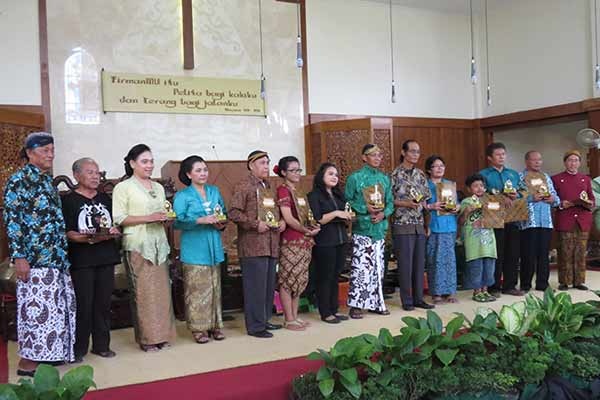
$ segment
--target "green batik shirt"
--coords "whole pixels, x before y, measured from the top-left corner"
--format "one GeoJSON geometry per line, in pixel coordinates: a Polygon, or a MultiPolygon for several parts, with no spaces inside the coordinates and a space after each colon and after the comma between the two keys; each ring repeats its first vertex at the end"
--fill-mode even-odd
{"type": "Polygon", "coordinates": [[[349,202],[357,217],[353,225],[353,233],[360,235],[367,236],[376,241],[384,239],[388,228],[388,223],[387,218],[393,213],[394,207],[390,180],[388,176],[379,170],[367,165],[351,174],[346,180],[345,195],[347,202],[349,202]],[[384,219],[378,223],[375,224],[371,222],[370,216],[367,211],[367,207],[363,193],[364,188],[375,185],[379,184],[383,187],[385,198],[384,219]]]}

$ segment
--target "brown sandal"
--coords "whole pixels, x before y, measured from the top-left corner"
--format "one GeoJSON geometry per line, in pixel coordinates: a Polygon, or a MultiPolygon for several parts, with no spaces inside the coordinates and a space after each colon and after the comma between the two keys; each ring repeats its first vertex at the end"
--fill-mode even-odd
{"type": "Polygon", "coordinates": [[[355,308],[351,308],[349,314],[350,318],[355,319],[361,319],[363,318],[362,311],[361,309],[355,308]]]}
{"type": "Polygon", "coordinates": [[[159,347],[156,345],[152,345],[140,344],[140,349],[144,351],[145,352],[156,352],[160,351],[160,347],[159,347]]]}
{"type": "Polygon", "coordinates": [[[221,341],[225,339],[225,335],[219,330],[221,329],[215,329],[209,332],[213,339],[217,341],[221,341]]]}
{"type": "Polygon", "coordinates": [[[205,332],[201,331],[202,332],[193,332],[193,336],[195,341],[200,344],[205,344],[209,342],[211,340],[210,339],[209,335],[205,332]]]}
{"type": "Polygon", "coordinates": [[[457,303],[459,302],[457,298],[455,297],[450,296],[446,298],[446,302],[449,303],[457,303]]]}

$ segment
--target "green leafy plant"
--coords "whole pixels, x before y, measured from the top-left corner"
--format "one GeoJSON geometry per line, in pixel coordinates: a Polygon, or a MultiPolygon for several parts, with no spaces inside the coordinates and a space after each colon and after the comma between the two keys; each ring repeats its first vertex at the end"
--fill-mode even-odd
{"type": "Polygon", "coordinates": [[[61,380],[58,370],[54,367],[44,364],[40,364],[37,368],[33,379],[20,379],[19,384],[0,384],[0,399],[5,400],[34,400],[38,399],[49,400],[59,399],[70,400],[81,400],[90,387],[96,387],[93,378],[93,369],[89,366],[82,366],[74,368],[65,373],[61,380]]]}
{"type": "Polygon", "coordinates": [[[361,336],[342,339],[335,344],[329,352],[320,349],[316,352],[309,354],[308,358],[312,360],[322,360],[325,364],[318,370],[316,378],[317,379],[319,388],[324,397],[329,397],[334,391],[336,384],[340,385],[346,390],[355,398],[359,398],[361,394],[362,389],[358,374],[357,367],[361,366],[380,373],[381,367],[378,363],[371,361],[375,347],[376,338],[372,335],[361,335],[361,336]]]}

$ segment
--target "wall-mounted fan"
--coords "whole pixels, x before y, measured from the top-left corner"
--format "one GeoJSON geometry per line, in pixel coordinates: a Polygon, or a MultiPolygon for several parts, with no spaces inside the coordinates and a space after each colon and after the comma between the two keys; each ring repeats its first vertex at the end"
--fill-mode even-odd
{"type": "Polygon", "coordinates": [[[576,141],[579,146],[586,148],[600,148],[600,133],[593,129],[589,128],[585,128],[581,130],[576,134],[576,141]]]}

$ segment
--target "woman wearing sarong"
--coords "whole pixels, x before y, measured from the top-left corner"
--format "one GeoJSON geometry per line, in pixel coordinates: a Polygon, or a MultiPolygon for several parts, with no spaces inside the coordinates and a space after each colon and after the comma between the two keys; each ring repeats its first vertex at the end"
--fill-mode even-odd
{"type": "Polygon", "coordinates": [[[144,351],[156,351],[169,346],[169,342],[175,339],[175,329],[167,260],[170,250],[165,231],[164,226],[170,219],[166,211],[166,200],[163,186],[150,180],[154,167],[154,160],[149,147],[144,144],[138,144],[131,149],[125,158],[125,172],[129,178],[116,185],[113,192],[113,221],[123,227],[123,248],[125,252],[125,262],[131,294],[134,328],[136,341],[144,351]]]}
{"type": "Polygon", "coordinates": [[[426,246],[426,267],[429,292],[435,305],[445,302],[454,303],[458,302],[455,296],[457,283],[456,268],[455,245],[457,226],[457,213],[459,209],[455,191],[453,194],[454,208],[448,208],[447,204],[437,197],[437,189],[436,184],[451,184],[452,182],[443,178],[445,167],[444,161],[440,156],[432,155],[425,161],[425,170],[429,178],[428,183],[431,194],[431,198],[427,202],[430,210],[427,229],[428,236],[426,246]],[[448,211],[452,214],[439,215],[439,211],[448,211]]]}
{"type": "Polygon", "coordinates": [[[304,330],[310,324],[298,317],[298,311],[299,297],[307,286],[309,265],[311,260],[311,250],[314,243],[313,237],[321,230],[317,224],[312,225],[308,223],[307,213],[310,209],[306,196],[298,190],[297,186],[300,181],[301,168],[297,157],[288,156],[281,159],[274,168],[274,172],[284,179],[284,183],[277,188],[277,197],[282,217],[286,224],[286,228],[281,235],[281,245],[280,250],[278,279],[280,296],[285,318],[285,327],[290,330],[304,330]],[[300,209],[304,210],[304,218],[300,217],[300,209]]]}
{"type": "Polygon", "coordinates": [[[188,187],[175,194],[174,209],[176,216],[175,228],[181,230],[180,247],[181,251],[180,258],[183,264],[185,310],[187,325],[197,343],[203,344],[209,342],[211,335],[214,340],[223,340],[226,336],[220,331],[223,327],[221,312],[221,282],[220,263],[225,261],[220,232],[225,228],[225,207],[221,194],[216,186],[207,184],[209,170],[203,158],[193,155],[182,161],[178,176],[181,182],[188,187]]]}

